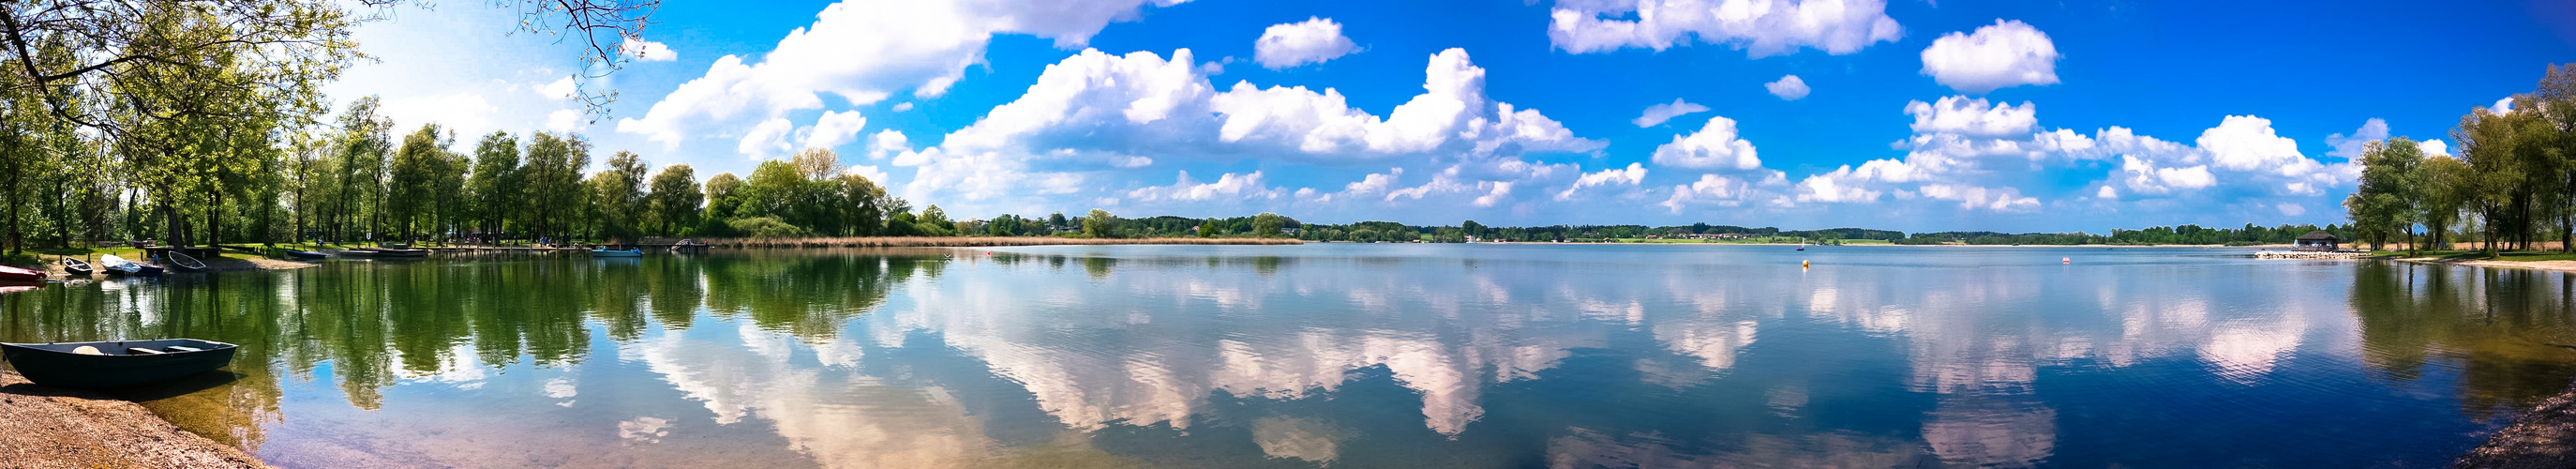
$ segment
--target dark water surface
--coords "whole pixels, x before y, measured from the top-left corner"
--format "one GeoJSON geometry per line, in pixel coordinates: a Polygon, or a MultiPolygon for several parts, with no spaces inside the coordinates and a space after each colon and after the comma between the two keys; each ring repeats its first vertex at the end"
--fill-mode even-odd
{"type": "Polygon", "coordinates": [[[1326,244],[1301,246],[1042,247],[1001,250],[740,251],[637,259],[461,258],[406,262],[337,261],[312,269],[97,281],[0,296],[0,341],[69,341],[184,336],[242,344],[232,368],[188,382],[125,391],[187,429],[241,446],[277,466],[634,467],[1275,467],[1904,466],[2349,467],[2438,465],[2576,377],[2576,277],[2535,271],[2243,258],[2244,250],[2187,249],[1648,246],[1326,244]]]}

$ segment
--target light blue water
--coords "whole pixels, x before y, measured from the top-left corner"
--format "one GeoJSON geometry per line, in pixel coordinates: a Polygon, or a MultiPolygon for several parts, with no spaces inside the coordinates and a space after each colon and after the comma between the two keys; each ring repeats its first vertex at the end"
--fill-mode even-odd
{"type": "Polygon", "coordinates": [[[1134,246],[892,251],[764,251],[637,259],[438,259],[408,263],[335,262],[315,269],[92,283],[0,296],[0,338],[22,341],[177,335],[244,344],[230,375],[135,392],[186,428],[240,444],[276,465],[558,466],[1110,467],[2061,466],[2437,466],[2576,376],[2570,277],[2553,273],[2359,262],[2255,260],[2242,249],[1865,247],[1321,244],[1301,246],[1134,246]]]}

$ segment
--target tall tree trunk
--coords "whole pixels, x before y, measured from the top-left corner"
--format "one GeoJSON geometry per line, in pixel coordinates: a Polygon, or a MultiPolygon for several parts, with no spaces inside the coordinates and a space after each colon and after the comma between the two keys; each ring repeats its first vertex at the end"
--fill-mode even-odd
{"type": "Polygon", "coordinates": [[[162,216],[167,229],[162,234],[166,244],[170,246],[183,246],[186,230],[184,226],[185,217],[178,214],[176,206],[170,202],[171,197],[155,197],[154,201],[162,216]]]}
{"type": "Polygon", "coordinates": [[[207,235],[204,239],[208,245],[221,244],[221,202],[220,191],[209,192],[210,205],[206,209],[206,215],[207,235]]]}
{"type": "Polygon", "coordinates": [[[72,211],[70,201],[74,196],[70,189],[66,178],[55,178],[55,208],[52,212],[58,248],[69,248],[71,239],[69,228],[70,223],[76,218],[72,216],[72,211]]]}

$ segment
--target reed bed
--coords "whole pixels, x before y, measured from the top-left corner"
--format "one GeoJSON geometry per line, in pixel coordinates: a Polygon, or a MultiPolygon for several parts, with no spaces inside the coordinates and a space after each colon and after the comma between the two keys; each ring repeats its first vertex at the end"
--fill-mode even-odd
{"type": "Polygon", "coordinates": [[[1049,237],[815,237],[811,238],[716,238],[700,240],[713,247],[734,248],[843,247],[977,247],[1067,245],[1300,245],[1304,242],[1294,239],[1268,238],[1176,238],[1097,239],[1049,237]]]}

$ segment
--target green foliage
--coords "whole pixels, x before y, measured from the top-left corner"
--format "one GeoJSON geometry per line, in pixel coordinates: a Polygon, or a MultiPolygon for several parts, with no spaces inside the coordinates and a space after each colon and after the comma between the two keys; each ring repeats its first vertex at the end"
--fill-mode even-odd
{"type": "Polygon", "coordinates": [[[685,164],[676,164],[665,167],[652,178],[651,191],[647,198],[653,223],[658,226],[656,233],[661,236],[677,236],[676,229],[693,225],[704,200],[704,196],[697,184],[693,169],[685,164]]]}
{"type": "Polygon", "coordinates": [[[874,236],[884,229],[885,213],[907,209],[902,200],[892,197],[879,185],[863,176],[856,174],[843,174],[835,180],[840,192],[839,202],[844,225],[848,227],[850,234],[856,236],[874,236]]]}
{"type": "Polygon", "coordinates": [[[588,206],[589,188],[582,183],[580,171],[590,164],[590,143],[578,134],[555,134],[543,131],[532,134],[526,151],[527,161],[523,170],[526,188],[524,200],[524,224],[529,238],[546,237],[562,239],[577,232],[572,227],[588,206]]]}
{"type": "MultiPolygon", "coordinates": [[[[2411,172],[2415,191],[2397,199],[2376,197],[2382,190],[2346,203],[2356,222],[2387,220],[2389,210],[2381,206],[2412,202],[2422,213],[2410,222],[2424,224],[2435,248],[2449,244],[2450,226],[2465,214],[2488,252],[2502,248],[2529,249],[2554,233],[2565,251],[2576,252],[2576,64],[2547,67],[2534,92],[2512,97],[2511,113],[2480,107],[2469,111],[2449,134],[2458,164],[2440,162],[2449,158],[2432,158],[2411,172]]],[[[2365,161],[2365,175],[2371,172],[2372,161],[2365,161]]]]}
{"type": "Polygon", "coordinates": [[[451,142],[443,136],[437,124],[426,124],[418,130],[405,136],[391,163],[384,209],[391,224],[385,227],[392,239],[414,239],[422,226],[435,226],[438,221],[435,216],[439,201],[453,194],[442,194],[442,183],[449,173],[465,169],[449,167],[451,160],[445,149],[451,142]]]}
{"type": "Polygon", "coordinates": [[[2383,141],[2365,142],[2360,161],[2363,167],[2358,189],[2344,202],[2360,240],[2368,242],[2376,248],[2402,236],[2412,240],[2414,226],[2424,218],[2426,189],[2422,183],[2424,157],[2417,143],[2405,137],[2398,137],[2383,141]]]}
{"type": "Polygon", "coordinates": [[[1005,214],[994,217],[986,223],[984,236],[1015,236],[1019,234],[1021,226],[1019,217],[1012,215],[1005,214]]]}
{"type": "Polygon", "coordinates": [[[775,217],[764,217],[737,218],[726,223],[732,235],[759,238],[790,238],[812,236],[812,232],[785,222],[775,217]]]}
{"type": "Polygon", "coordinates": [[[639,226],[647,210],[645,184],[647,170],[639,155],[620,150],[608,160],[607,168],[593,175],[589,182],[591,210],[590,220],[594,225],[595,238],[632,241],[638,239],[642,233],[639,226]]]}
{"type": "Polygon", "coordinates": [[[1082,227],[1081,231],[1084,236],[1090,238],[1108,238],[1115,237],[1114,233],[1117,223],[1116,217],[1106,210],[1098,209],[1091,209],[1081,222],[1082,227]]]}
{"type": "Polygon", "coordinates": [[[719,174],[709,179],[704,186],[704,195],[707,205],[702,215],[709,219],[727,219],[744,215],[740,208],[747,204],[747,196],[743,192],[743,183],[740,178],[729,172],[719,174]]]}
{"type": "Polygon", "coordinates": [[[1254,216],[1252,233],[1255,237],[1266,238],[1276,238],[1282,236],[1282,229],[1287,221],[1285,217],[1272,213],[1264,213],[1254,216]]]}
{"type": "Polygon", "coordinates": [[[921,211],[916,221],[918,236],[956,236],[962,231],[953,220],[949,219],[943,210],[936,205],[930,205],[921,211]]]}
{"type": "Polygon", "coordinates": [[[505,232],[507,221],[522,201],[525,183],[517,139],[505,132],[496,131],[481,138],[476,145],[473,167],[467,184],[471,202],[468,207],[477,223],[476,231],[489,235],[505,232]]]}

